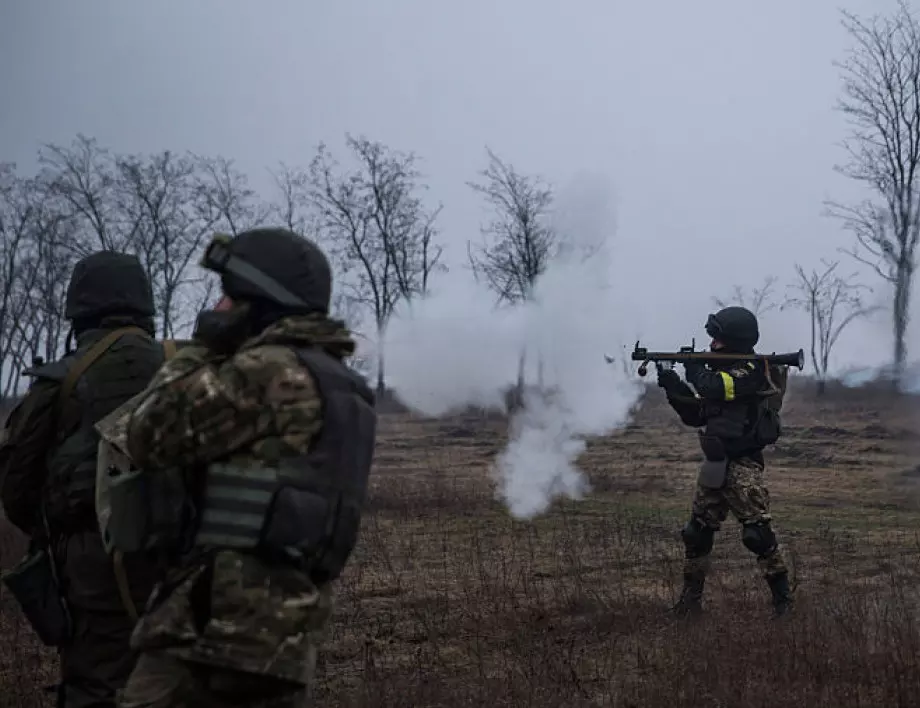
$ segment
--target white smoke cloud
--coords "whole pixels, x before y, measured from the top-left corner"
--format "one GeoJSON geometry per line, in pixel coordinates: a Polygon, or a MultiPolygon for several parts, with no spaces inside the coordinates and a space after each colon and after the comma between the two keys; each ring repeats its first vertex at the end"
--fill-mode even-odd
{"type": "Polygon", "coordinates": [[[541,360],[546,393],[527,391],[522,409],[512,418],[510,443],[494,462],[499,495],[516,518],[529,518],[544,512],[556,497],[580,498],[590,490],[584,475],[575,463],[585,447],[585,436],[605,434],[626,423],[629,410],[638,397],[641,387],[620,361],[607,365],[603,353],[618,350],[628,331],[617,332],[616,326],[627,327],[621,316],[628,304],[616,296],[610,285],[613,228],[608,191],[594,179],[582,178],[559,197],[555,226],[575,244],[568,257],[555,262],[537,282],[533,304],[495,309],[495,295],[470,280],[447,285],[393,318],[385,338],[388,376],[399,399],[423,415],[438,416],[469,404],[502,409],[505,391],[516,379],[520,351],[526,347],[529,383],[535,383],[541,360]],[[584,259],[585,248],[597,249],[584,259]]]}

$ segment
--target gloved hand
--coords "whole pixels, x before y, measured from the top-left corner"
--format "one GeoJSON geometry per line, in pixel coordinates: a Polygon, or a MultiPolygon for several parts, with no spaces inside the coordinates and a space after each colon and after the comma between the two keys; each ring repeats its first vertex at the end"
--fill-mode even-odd
{"type": "Polygon", "coordinates": [[[673,390],[681,386],[682,382],[680,377],[674,369],[658,368],[657,375],[657,380],[658,386],[668,391],[673,390]]]}

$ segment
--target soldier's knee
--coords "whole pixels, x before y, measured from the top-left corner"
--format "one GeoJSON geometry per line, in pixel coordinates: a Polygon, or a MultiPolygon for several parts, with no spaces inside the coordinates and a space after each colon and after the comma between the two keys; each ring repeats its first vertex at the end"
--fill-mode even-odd
{"type": "Polygon", "coordinates": [[[692,517],[683,528],[681,532],[682,539],[686,549],[689,558],[704,556],[710,553],[713,547],[715,530],[703,523],[696,517],[692,517]]]}
{"type": "Polygon", "coordinates": [[[742,541],[745,547],[753,553],[760,557],[768,555],[776,550],[777,546],[777,540],[769,522],[756,522],[752,523],[744,524],[742,534],[742,541]]]}

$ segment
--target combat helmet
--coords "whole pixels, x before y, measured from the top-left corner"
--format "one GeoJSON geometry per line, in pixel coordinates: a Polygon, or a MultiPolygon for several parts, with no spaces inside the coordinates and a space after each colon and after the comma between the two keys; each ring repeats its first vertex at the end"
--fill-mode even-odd
{"type": "Polygon", "coordinates": [[[64,316],[70,320],[88,320],[113,315],[134,315],[151,318],[155,313],[152,291],[149,279],[138,258],[130,254],[108,251],[102,251],[87,256],[75,264],[66,294],[64,316]]]}
{"type": "Polygon", "coordinates": [[[266,304],[286,312],[307,314],[311,312],[328,313],[332,286],[332,273],[328,259],[318,245],[312,241],[289,230],[278,228],[261,228],[244,231],[234,237],[218,233],[206,250],[201,265],[220,275],[223,291],[233,299],[266,304]]]}
{"type": "Polygon", "coordinates": [[[739,353],[745,353],[752,352],[759,339],[759,329],[757,317],[747,308],[736,306],[729,306],[709,315],[705,327],[707,334],[723,343],[727,349],[739,353]]]}

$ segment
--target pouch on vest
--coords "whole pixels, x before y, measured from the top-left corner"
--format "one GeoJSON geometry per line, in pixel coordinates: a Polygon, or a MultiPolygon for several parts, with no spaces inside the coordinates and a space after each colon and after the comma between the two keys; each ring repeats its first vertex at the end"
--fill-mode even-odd
{"type": "MultiPolygon", "coordinates": [[[[97,449],[95,479],[95,506],[98,525],[106,552],[111,554],[116,549],[126,553],[148,548],[159,540],[153,530],[156,525],[151,507],[154,501],[149,496],[151,492],[143,475],[139,474],[128,455],[124,451],[127,447],[127,427],[131,414],[148,394],[145,390],[134,395],[96,423],[95,428],[100,438],[97,449]]],[[[186,344],[164,339],[162,345],[165,361],[170,359],[186,344]]],[[[180,509],[179,514],[171,514],[163,521],[161,511],[156,514],[164,524],[181,515],[186,501],[183,494],[182,498],[169,501],[172,510],[180,509]]],[[[167,485],[171,488],[176,484],[172,479],[167,485]]]]}
{"type": "Polygon", "coordinates": [[[322,479],[329,473],[321,468],[311,475],[309,460],[304,458],[302,470],[294,469],[295,461],[286,461],[283,469],[215,463],[208,467],[201,522],[195,541],[197,545],[257,550],[271,558],[288,560],[302,567],[317,584],[329,582],[340,575],[357,540],[357,531],[360,521],[360,503],[322,479]]]}
{"type": "Polygon", "coordinates": [[[304,560],[306,568],[314,581],[321,584],[334,580],[340,576],[357,541],[360,522],[360,506],[350,501],[347,496],[333,493],[321,494],[308,489],[287,486],[281,488],[275,495],[262,535],[262,545],[269,549],[286,552],[304,560]]]}
{"type": "Polygon", "coordinates": [[[129,553],[145,550],[150,537],[150,517],[147,499],[149,492],[145,475],[139,469],[112,475],[109,482],[109,515],[104,533],[104,541],[107,547],[129,553]]]}
{"type": "Polygon", "coordinates": [[[17,601],[24,615],[44,645],[51,647],[61,647],[68,644],[72,635],[72,625],[70,613],[66,602],[61,592],[52,555],[49,550],[42,548],[30,553],[12,569],[3,574],[2,581],[17,601]]]}
{"type": "Polygon", "coordinates": [[[749,423],[749,416],[748,407],[745,403],[733,402],[707,406],[705,434],[724,441],[730,441],[741,440],[744,436],[749,423]]]}
{"type": "Polygon", "coordinates": [[[700,486],[710,489],[720,489],[724,487],[726,479],[728,462],[724,444],[718,437],[707,435],[700,433],[699,437],[702,450],[705,458],[700,467],[697,481],[700,486]]]}
{"type": "Polygon", "coordinates": [[[776,443],[783,433],[781,417],[779,411],[766,407],[762,407],[759,412],[758,418],[754,428],[754,438],[759,446],[764,446],[776,443]]]}
{"type": "Polygon", "coordinates": [[[182,474],[176,469],[158,470],[154,473],[134,469],[127,472],[117,472],[109,479],[108,488],[110,509],[103,537],[107,550],[117,549],[125,554],[153,549],[174,549],[183,537],[190,519],[190,503],[182,474]]]}
{"type": "Polygon", "coordinates": [[[283,557],[293,560],[319,584],[331,581],[340,575],[356,543],[375,443],[376,417],[373,394],[364,381],[333,357],[317,349],[297,351],[299,358],[313,376],[322,400],[322,426],[306,455],[282,461],[276,468],[255,460],[238,463],[218,463],[208,466],[202,498],[202,513],[196,541],[200,545],[258,549],[272,557],[283,557]]]}

